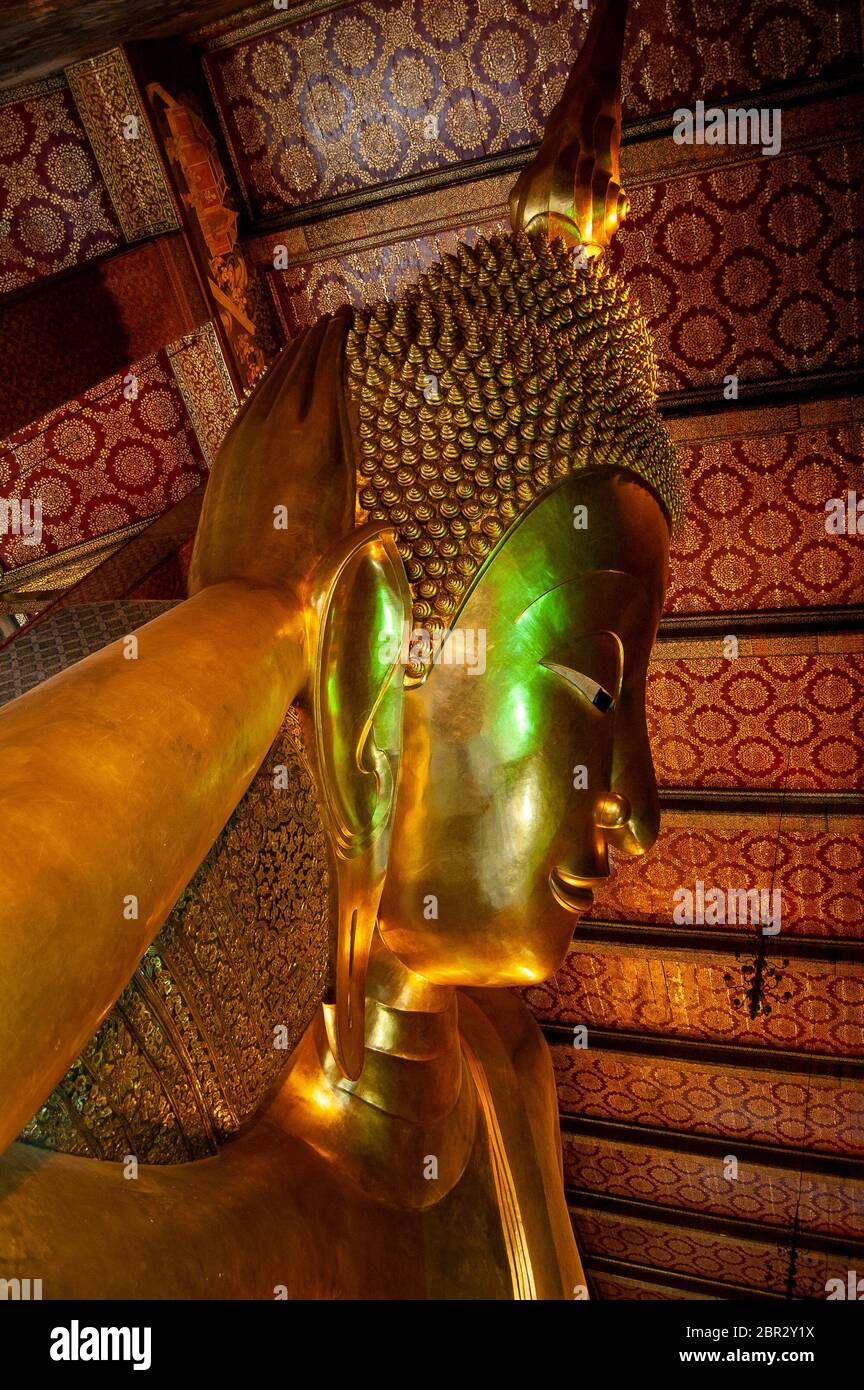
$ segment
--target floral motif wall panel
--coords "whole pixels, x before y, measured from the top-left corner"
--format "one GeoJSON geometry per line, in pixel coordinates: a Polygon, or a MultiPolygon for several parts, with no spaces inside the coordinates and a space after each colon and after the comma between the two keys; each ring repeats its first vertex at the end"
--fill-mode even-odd
{"type": "Polygon", "coordinates": [[[654,648],[647,689],[648,726],[658,783],[669,786],[720,788],[726,787],[856,791],[864,780],[864,644],[860,637],[820,639],[834,650],[823,652],[818,638],[741,640],[738,656],[729,660],[722,655],[722,641],[663,643],[654,648]],[[754,644],[760,648],[759,654],[746,653],[754,644]]]}
{"type": "Polygon", "coordinates": [[[846,1078],[838,1065],[835,1075],[801,1074],[773,1069],[767,1056],[760,1067],[752,1067],[752,1055],[743,1056],[741,1068],[707,1061],[673,1060],[588,1047],[580,1048],[558,1044],[551,1048],[561,1110],[566,1113],[654,1128],[775,1145],[864,1158],[864,1084],[846,1078]]]}
{"type": "Polygon", "coordinates": [[[862,358],[862,313],[856,290],[864,268],[860,230],[864,208],[864,147],[834,145],[819,151],[766,158],[632,189],[632,211],[619,236],[616,265],[623,270],[644,311],[653,335],[663,391],[715,386],[719,393],[727,373],[751,381],[856,364],[862,358]]]}
{"type": "Polygon", "coordinates": [[[163,512],[207,478],[206,464],[165,350],[135,364],[130,373],[116,375],[77,399],[6,439],[0,447],[0,488],[6,498],[42,503],[42,540],[30,545],[26,536],[9,534],[0,540],[0,563],[6,569],[26,565],[43,556],[163,512]]]}
{"type": "MultiPolygon", "coordinates": [[[[665,925],[674,922],[677,889],[687,886],[695,895],[697,882],[723,890],[777,890],[781,895],[782,933],[792,935],[861,938],[864,919],[864,821],[855,817],[812,817],[697,814],[666,811],[654,852],[638,860],[617,860],[615,875],[596,894],[591,916],[601,920],[642,921],[665,925]]],[[[726,922],[726,928],[753,931],[749,918],[747,923],[726,922]]]]}
{"type": "Polygon", "coordinates": [[[847,1178],[771,1167],[741,1158],[734,1181],[725,1174],[723,1157],[654,1147],[635,1138],[627,1142],[566,1132],[562,1135],[566,1184],[583,1191],[649,1202],[661,1207],[676,1207],[744,1221],[791,1227],[797,1221],[800,1229],[836,1236],[864,1239],[864,1184],[847,1178]]]}
{"type": "Polygon", "coordinates": [[[764,1241],[743,1239],[721,1232],[682,1228],[679,1224],[622,1216],[615,1212],[586,1211],[575,1208],[576,1232],[590,1265],[591,1256],[626,1262],[775,1294],[788,1289],[789,1298],[824,1298],[827,1279],[837,1276],[845,1281],[852,1253],[830,1253],[812,1249],[799,1249],[793,1262],[791,1258],[791,1238],[786,1232],[766,1232],[764,1241]]]}
{"type": "MultiPolygon", "coordinates": [[[[363,0],[305,20],[276,27],[265,19],[257,33],[234,43],[222,38],[205,60],[240,180],[253,213],[273,214],[537,142],[585,32],[587,16],[567,0],[420,0],[363,0]]],[[[697,92],[711,98],[851,66],[861,43],[854,7],[848,0],[789,0],[780,19],[766,1],[739,0],[695,16],[691,0],[649,0],[630,27],[623,96],[625,121],[668,111],[697,92]]]]}
{"type": "Polygon", "coordinates": [[[776,968],[766,971],[755,1017],[750,993],[752,980],[743,967],[752,963],[752,952],[742,952],[742,960],[719,953],[656,949],[647,954],[644,947],[632,948],[580,943],[578,937],[556,976],[523,992],[535,1015],[543,1021],[587,1026],[589,1043],[591,1027],[765,1048],[790,1049],[853,1057],[864,1057],[864,980],[858,965],[841,962],[777,958],[776,968]]]}
{"type": "Polygon", "coordinates": [[[124,244],[124,237],[70,93],[63,78],[54,78],[0,95],[0,244],[0,294],[17,289],[37,279],[103,255],[124,244]]]}
{"type": "MultiPolygon", "coordinates": [[[[671,582],[667,598],[667,612],[692,612],[811,607],[864,603],[864,548],[855,537],[826,530],[826,501],[864,490],[864,455],[860,423],[850,401],[848,422],[839,418],[825,428],[775,428],[765,419],[761,433],[755,416],[729,421],[730,435],[740,429],[742,438],[721,437],[715,415],[704,420],[718,431],[717,437],[698,441],[692,420],[671,422],[687,480],[690,505],[683,524],[673,541],[671,582]]],[[[831,411],[838,417],[845,413],[841,402],[831,411]]]]}

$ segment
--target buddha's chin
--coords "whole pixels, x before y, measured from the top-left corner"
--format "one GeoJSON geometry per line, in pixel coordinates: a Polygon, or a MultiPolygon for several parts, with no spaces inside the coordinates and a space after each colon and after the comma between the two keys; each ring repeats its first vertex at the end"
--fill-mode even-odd
{"type": "Polygon", "coordinates": [[[571,942],[575,920],[573,909],[562,905],[546,893],[543,910],[520,914],[517,922],[509,912],[481,921],[466,914],[460,933],[402,928],[386,920],[378,923],[383,942],[407,969],[434,984],[470,988],[526,987],[546,980],[560,968],[571,942]]]}

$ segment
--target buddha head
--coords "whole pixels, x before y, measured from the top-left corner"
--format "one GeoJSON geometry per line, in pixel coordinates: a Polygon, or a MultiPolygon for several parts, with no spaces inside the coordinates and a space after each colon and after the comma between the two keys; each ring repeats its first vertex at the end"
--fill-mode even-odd
{"type": "Polygon", "coordinates": [[[268,377],[242,414],[216,468],[193,564],[193,585],[233,572],[268,583],[275,568],[300,596],[306,616],[308,739],[331,850],[337,925],[332,989],[325,1009],[331,1049],[347,1077],[362,1068],[365,971],[374,929],[404,966],[434,983],[479,986],[527,985],[555,973],[596,888],[610,873],[610,854],[643,855],[657,837],[659,810],[645,720],[645,672],[663,604],[671,529],[680,517],[682,490],[677,460],[655,409],[656,379],[648,334],[621,278],[608,270],[601,254],[627,208],[618,181],[619,83],[625,4],[596,4],[591,28],[543,142],[513,191],[510,234],[477,241],[431,267],[396,300],[335,316],[268,377]],[[243,536],[241,519],[219,556],[208,538],[208,507],[218,506],[233,459],[247,516],[250,490],[270,485],[248,479],[251,448],[264,460],[268,436],[308,461],[292,468],[284,538],[243,536]]]}

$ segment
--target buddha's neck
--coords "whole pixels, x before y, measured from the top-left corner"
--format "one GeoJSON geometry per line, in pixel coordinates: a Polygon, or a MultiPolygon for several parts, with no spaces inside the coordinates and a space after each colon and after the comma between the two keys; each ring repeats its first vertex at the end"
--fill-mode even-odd
{"type": "Polygon", "coordinates": [[[338,1138],[340,1164],[371,1194],[400,1205],[426,1207],[441,1199],[460,1179],[472,1150],[476,1123],[476,1097],[460,1044],[455,989],[433,985],[403,967],[376,935],[367,980],[365,1065],[359,1080],[350,1082],[341,1075],[327,1048],[322,1019],[317,1031],[317,1065],[335,1105],[328,1114],[328,1106],[320,1107],[315,1137],[306,1129],[316,1149],[332,1155],[332,1140],[338,1138]]]}
{"type": "Polygon", "coordinates": [[[404,967],[376,934],[370,958],[366,992],[366,1040],[364,1069],[358,1081],[349,1083],[330,1067],[330,1076],[340,1088],[380,1110],[421,1125],[440,1120],[457,1105],[462,1083],[462,1061],[459,1041],[456,998],[454,988],[434,985],[404,967]]]}

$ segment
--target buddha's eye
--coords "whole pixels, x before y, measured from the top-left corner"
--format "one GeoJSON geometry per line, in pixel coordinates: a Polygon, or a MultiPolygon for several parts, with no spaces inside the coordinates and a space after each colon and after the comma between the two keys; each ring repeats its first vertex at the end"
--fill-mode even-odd
{"type": "Polygon", "coordinates": [[[591,677],[574,669],[555,662],[547,661],[541,661],[541,665],[560,676],[576,689],[596,708],[603,714],[609,713],[615,709],[615,699],[612,694],[591,677]]]}

